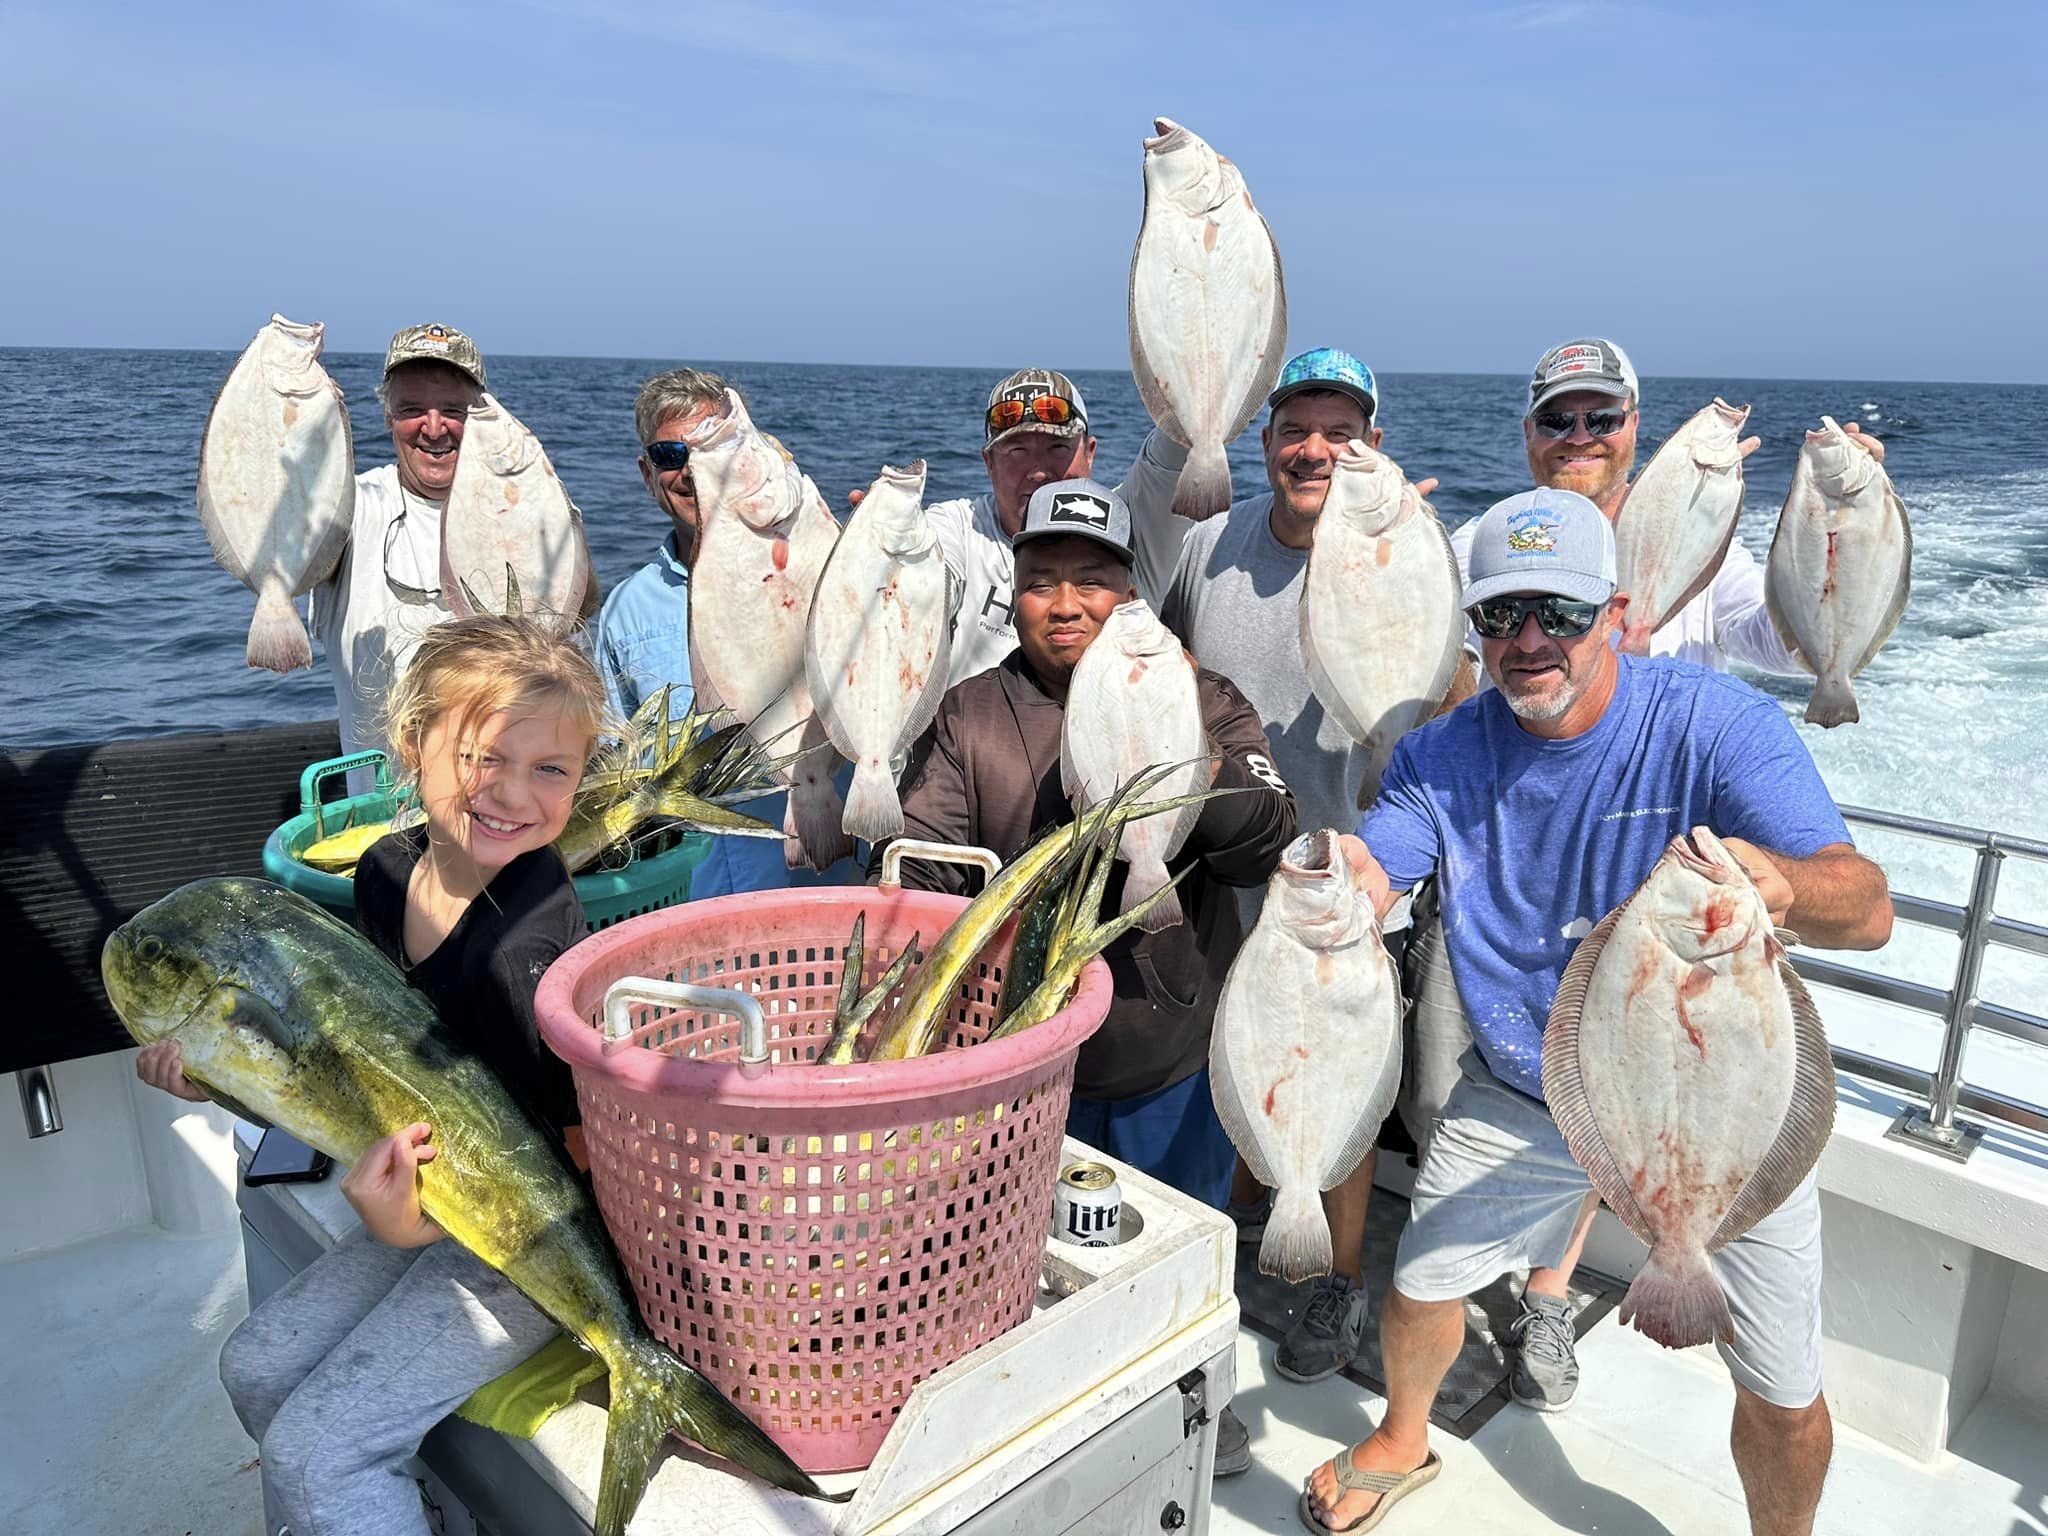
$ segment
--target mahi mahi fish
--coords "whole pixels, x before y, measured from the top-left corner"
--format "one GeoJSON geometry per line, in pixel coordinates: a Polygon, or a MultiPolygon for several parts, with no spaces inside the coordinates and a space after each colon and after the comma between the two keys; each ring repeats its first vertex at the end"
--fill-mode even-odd
{"type": "Polygon", "coordinates": [[[873,842],[900,836],[905,823],[895,783],[913,743],[936,713],[949,676],[955,585],[922,507],[926,466],[921,459],[906,469],[885,466],[852,515],[827,561],[813,596],[806,629],[805,674],[816,714],[833,746],[855,765],[842,822],[846,834],[873,842]]]}
{"type": "Polygon", "coordinates": [[[311,665],[311,643],[292,600],[327,579],[340,560],[352,527],[355,487],[351,429],[341,392],[320,364],[325,329],[321,323],[298,324],[275,314],[240,356],[212,406],[202,441],[197,487],[197,508],[217,562],[255,594],[258,601],[245,648],[248,665],[284,673],[311,665]]]}
{"type": "Polygon", "coordinates": [[[1542,1048],[1544,1098],[1573,1156],[1607,1205],[1651,1250],[1621,1305],[1620,1318],[1669,1348],[1735,1339],[1735,1324],[1709,1257],[1780,1207],[1818,1161],[1832,1126],[1835,1098],[1832,1062],[1819,1015],[1789,960],[1758,891],[1728,849],[1707,828],[1674,838],[1641,887],[1597,925],[1572,955],[1553,1003],[1542,1048]]]}
{"type": "MultiPolygon", "coordinates": [[[[1070,678],[1062,731],[1062,785],[1078,811],[1104,803],[1137,776],[1159,765],[1177,765],[1149,789],[1140,804],[1190,795],[1208,783],[1208,751],[1195,670],[1184,649],[1141,598],[1117,606],[1080,659],[1070,678]]],[[[1129,821],[1121,832],[1119,850],[1129,866],[1120,910],[1126,912],[1168,885],[1167,862],[1179,851],[1201,810],[1191,803],[1178,812],[1129,821]]],[[[1177,894],[1169,893],[1146,912],[1139,926],[1153,932],[1183,921],[1177,894]]]]}
{"type": "Polygon", "coordinates": [[[1896,627],[1910,594],[1912,535],[1906,511],[1883,467],[1830,418],[1823,415],[1821,431],[1807,433],[1767,561],[1767,608],[1779,636],[1817,678],[1804,718],[1823,727],[1858,721],[1861,715],[1850,682],[1870,661],[1896,627]]]}
{"type": "Polygon", "coordinates": [[[1712,582],[1725,560],[1741,514],[1744,485],[1740,436],[1750,410],[1717,399],[1683,424],[1658,450],[1628,490],[1614,523],[1620,588],[1629,595],[1631,621],[1647,624],[1654,633],[1712,582]]]}
{"type": "Polygon", "coordinates": [[[1323,509],[1316,521],[1300,606],[1298,642],[1308,678],[1323,707],[1368,754],[1358,803],[1370,806],[1398,738],[1436,709],[1451,685],[1463,647],[1462,582],[1450,541],[1428,505],[1392,460],[1354,439],[1338,456],[1323,509]]]}
{"type": "Polygon", "coordinates": [[[805,640],[813,593],[841,530],[817,489],[781,445],[754,425],[740,396],[728,389],[726,413],[702,420],[686,434],[702,521],[692,578],[693,603],[688,637],[698,708],[729,707],[759,743],[777,752],[802,754],[786,772],[790,788],[787,826],[813,867],[822,870],[851,850],[833,777],[840,762],[815,714],[805,664],[805,640]]]}
{"type": "Polygon", "coordinates": [[[1235,958],[1220,995],[1210,1051],[1211,1082],[1218,1116],[1253,1174],[1277,1193],[1258,1258],[1261,1271],[1296,1282],[1331,1271],[1333,1244],[1318,1192],[1338,1186],[1362,1161],[1394,1102],[1401,1075],[1401,998],[1371,902],[1355,888],[1335,830],[1324,829],[1296,839],[1271,877],[1260,918],[1235,958]]]}
{"type": "Polygon", "coordinates": [[[445,602],[458,617],[474,613],[523,614],[566,629],[579,617],[591,575],[579,517],[537,437],[488,392],[467,416],[449,499],[442,518],[442,588],[445,602]]]}
{"type": "Polygon", "coordinates": [[[352,1162],[379,1138],[419,1121],[432,1126],[438,1155],[418,1168],[422,1211],[602,1358],[610,1373],[610,1404],[595,1528],[600,1536],[620,1536],[643,1494],[650,1461],[671,1429],[785,1489],[822,1497],[815,1483],[723,1394],[647,1333],[637,1315],[591,1194],[486,1067],[451,1044],[433,1008],[366,940],[295,893],[253,878],[214,878],[188,884],[149,907],[109,936],[101,968],[109,999],[136,1041],[177,1040],[185,1074],[236,1114],[278,1126],[333,1157],[352,1162]]]}
{"type": "Polygon", "coordinates": [[[1153,419],[1167,435],[1190,448],[1172,510],[1186,517],[1204,519],[1226,509],[1232,498],[1226,449],[1257,413],[1281,368],[1288,318],[1278,249],[1236,166],[1190,130],[1161,117],[1154,122],[1158,136],[1144,141],[1145,206],[1129,283],[1129,335],[1135,383],[1153,419]]]}

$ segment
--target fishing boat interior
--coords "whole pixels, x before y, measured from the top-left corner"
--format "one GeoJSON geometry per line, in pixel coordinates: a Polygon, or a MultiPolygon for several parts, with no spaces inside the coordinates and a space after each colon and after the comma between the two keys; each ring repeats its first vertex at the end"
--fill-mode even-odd
{"type": "MultiPolygon", "coordinates": [[[[7,919],[14,1003],[0,1061],[17,1085],[19,1113],[0,1113],[0,1300],[12,1388],[0,1403],[0,1529],[17,1533],[112,1529],[253,1535],[266,1529],[261,1468],[218,1383],[217,1354],[235,1322],[354,1224],[335,1178],[247,1184],[254,1132],[218,1107],[183,1103],[142,1087],[97,979],[104,936],[148,902],[201,873],[259,873],[263,836],[291,815],[299,767],[336,751],[333,723],[0,755],[0,915],[7,919]]],[[[1815,1530],[2048,1536],[2048,1023],[2037,994],[1990,995],[1994,957],[2048,957],[2048,929],[2001,913],[2001,878],[2039,876],[2048,845],[1894,814],[1844,808],[1876,858],[1903,840],[1947,851],[1954,888],[1894,892],[1898,936],[1874,957],[1795,952],[1828,1028],[1837,1070],[1837,1117],[1819,1169],[1825,1241],[1824,1375],[1837,1443],[1815,1530]]],[[[643,1536],[690,1532],[1009,1533],[1293,1531],[1302,1478],[1341,1445],[1365,1437],[1383,1406],[1371,1357],[1311,1386],[1276,1373],[1273,1337],[1292,1299],[1257,1277],[1227,1218],[1115,1164],[1125,1209],[1120,1245],[1081,1249],[1051,1240],[1031,1317],[915,1386],[871,1466],[823,1479],[850,1500],[830,1505],[773,1491],[672,1440],[630,1530],[643,1536]],[[1252,1470],[1211,1484],[1217,1418],[1229,1402],[1250,1430],[1252,1470]]],[[[1603,1212],[1578,1275],[1580,1389],[1568,1412],[1540,1415],[1510,1401],[1495,1314],[1485,1297],[1471,1306],[1467,1353],[1436,1416],[1443,1474],[1390,1517],[1384,1529],[1642,1536],[1744,1529],[1744,1499],[1727,1444],[1733,1384],[1709,1348],[1669,1352],[1618,1322],[1613,1304],[1644,1257],[1641,1245],[1603,1212]]],[[[590,1532],[605,1419],[597,1389],[521,1441],[452,1417],[422,1447],[421,1486],[434,1530],[460,1536],[590,1532]]],[[[1382,1155],[1366,1267],[1378,1295],[1414,1171],[1409,1158],[1382,1155]]]]}

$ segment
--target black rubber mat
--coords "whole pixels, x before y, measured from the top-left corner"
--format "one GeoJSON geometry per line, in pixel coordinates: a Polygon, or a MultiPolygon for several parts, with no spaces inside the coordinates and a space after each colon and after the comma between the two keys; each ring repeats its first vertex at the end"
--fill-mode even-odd
{"type": "MultiPolygon", "coordinates": [[[[1509,1401],[1508,1360],[1502,1341],[1518,1311],[1519,1282],[1503,1278],[1466,1302],[1467,1329],[1464,1348],[1446,1378],[1431,1415],[1433,1425],[1458,1438],[1467,1440],[1509,1401]]],[[[1361,1351],[1340,1374],[1380,1396],[1385,1393],[1379,1335],[1380,1302],[1390,1287],[1396,1248],[1409,1211],[1407,1199],[1383,1189],[1375,1189],[1368,1212],[1363,1271],[1371,1295],[1361,1351]]],[[[1314,1289],[1311,1281],[1296,1286],[1258,1272],[1256,1244],[1239,1245],[1235,1289],[1245,1324],[1276,1342],[1282,1339],[1314,1289]]],[[[1581,1338],[1618,1303],[1621,1287],[1581,1267],[1570,1295],[1576,1309],[1576,1334],[1581,1338]]],[[[1290,1383],[1276,1374],[1275,1381],[1282,1389],[1290,1383]]]]}

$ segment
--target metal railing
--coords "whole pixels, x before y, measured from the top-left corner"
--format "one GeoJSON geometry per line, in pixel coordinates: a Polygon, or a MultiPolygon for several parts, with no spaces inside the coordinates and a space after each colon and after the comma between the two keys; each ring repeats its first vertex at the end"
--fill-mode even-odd
{"type": "Polygon", "coordinates": [[[1841,812],[1849,822],[1974,850],[1975,860],[1968,903],[1963,906],[1892,892],[1895,919],[1958,935],[1959,949],[1954,981],[1948,989],[1873,973],[1834,960],[1805,955],[1794,956],[1795,967],[1807,980],[1937,1015],[1944,1028],[1936,1067],[1932,1074],[1846,1048],[1832,1051],[1837,1067],[1924,1099],[1927,1107],[1909,1109],[1891,1126],[1888,1136],[1959,1161],[1968,1159],[1984,1129],[1957,1119],[1958,1108],[2048,1134],[2048,1108],[1963,1083],[1963,1062],[1972,1028],[1983,1028],[2048,1049],[2048,1019],[1979,1000],[1978,992],[1986,946],[1994,943],[2048,958],[2048,928],[1995,914],[1994,905],[2003,860],[2010,855],[2048,863],[2048,843],[1845,805],[1841,812]]]}

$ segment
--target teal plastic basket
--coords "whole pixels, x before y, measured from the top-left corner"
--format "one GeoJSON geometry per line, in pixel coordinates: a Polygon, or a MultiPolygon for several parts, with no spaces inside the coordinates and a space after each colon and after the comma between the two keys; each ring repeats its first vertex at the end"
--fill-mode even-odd
{"type": "MultiPolygon", "coordinates": [[[[300,862],[298,855],[318,841],[359,825],[389,821],[410,804],[409,795],[394,784],[388,762],[381,751],[368,751],[314,763],[301,774],[300,812],[270,833],[262,853],[266,876],[348,921],[353,921],[353,878],[321,872],[300,862]],[[321,804],[318,791],[323,780],[363,768],[375,769],[375,787],[371,792],[321,804]]],[[[673,845],[637,858],[620,869],[591,871],[573,879],[589,930],[596,931],[619,921],[688,901],[694,872],[710,853],[711,839],[706,833],[676,833],[673,845]]]]}

